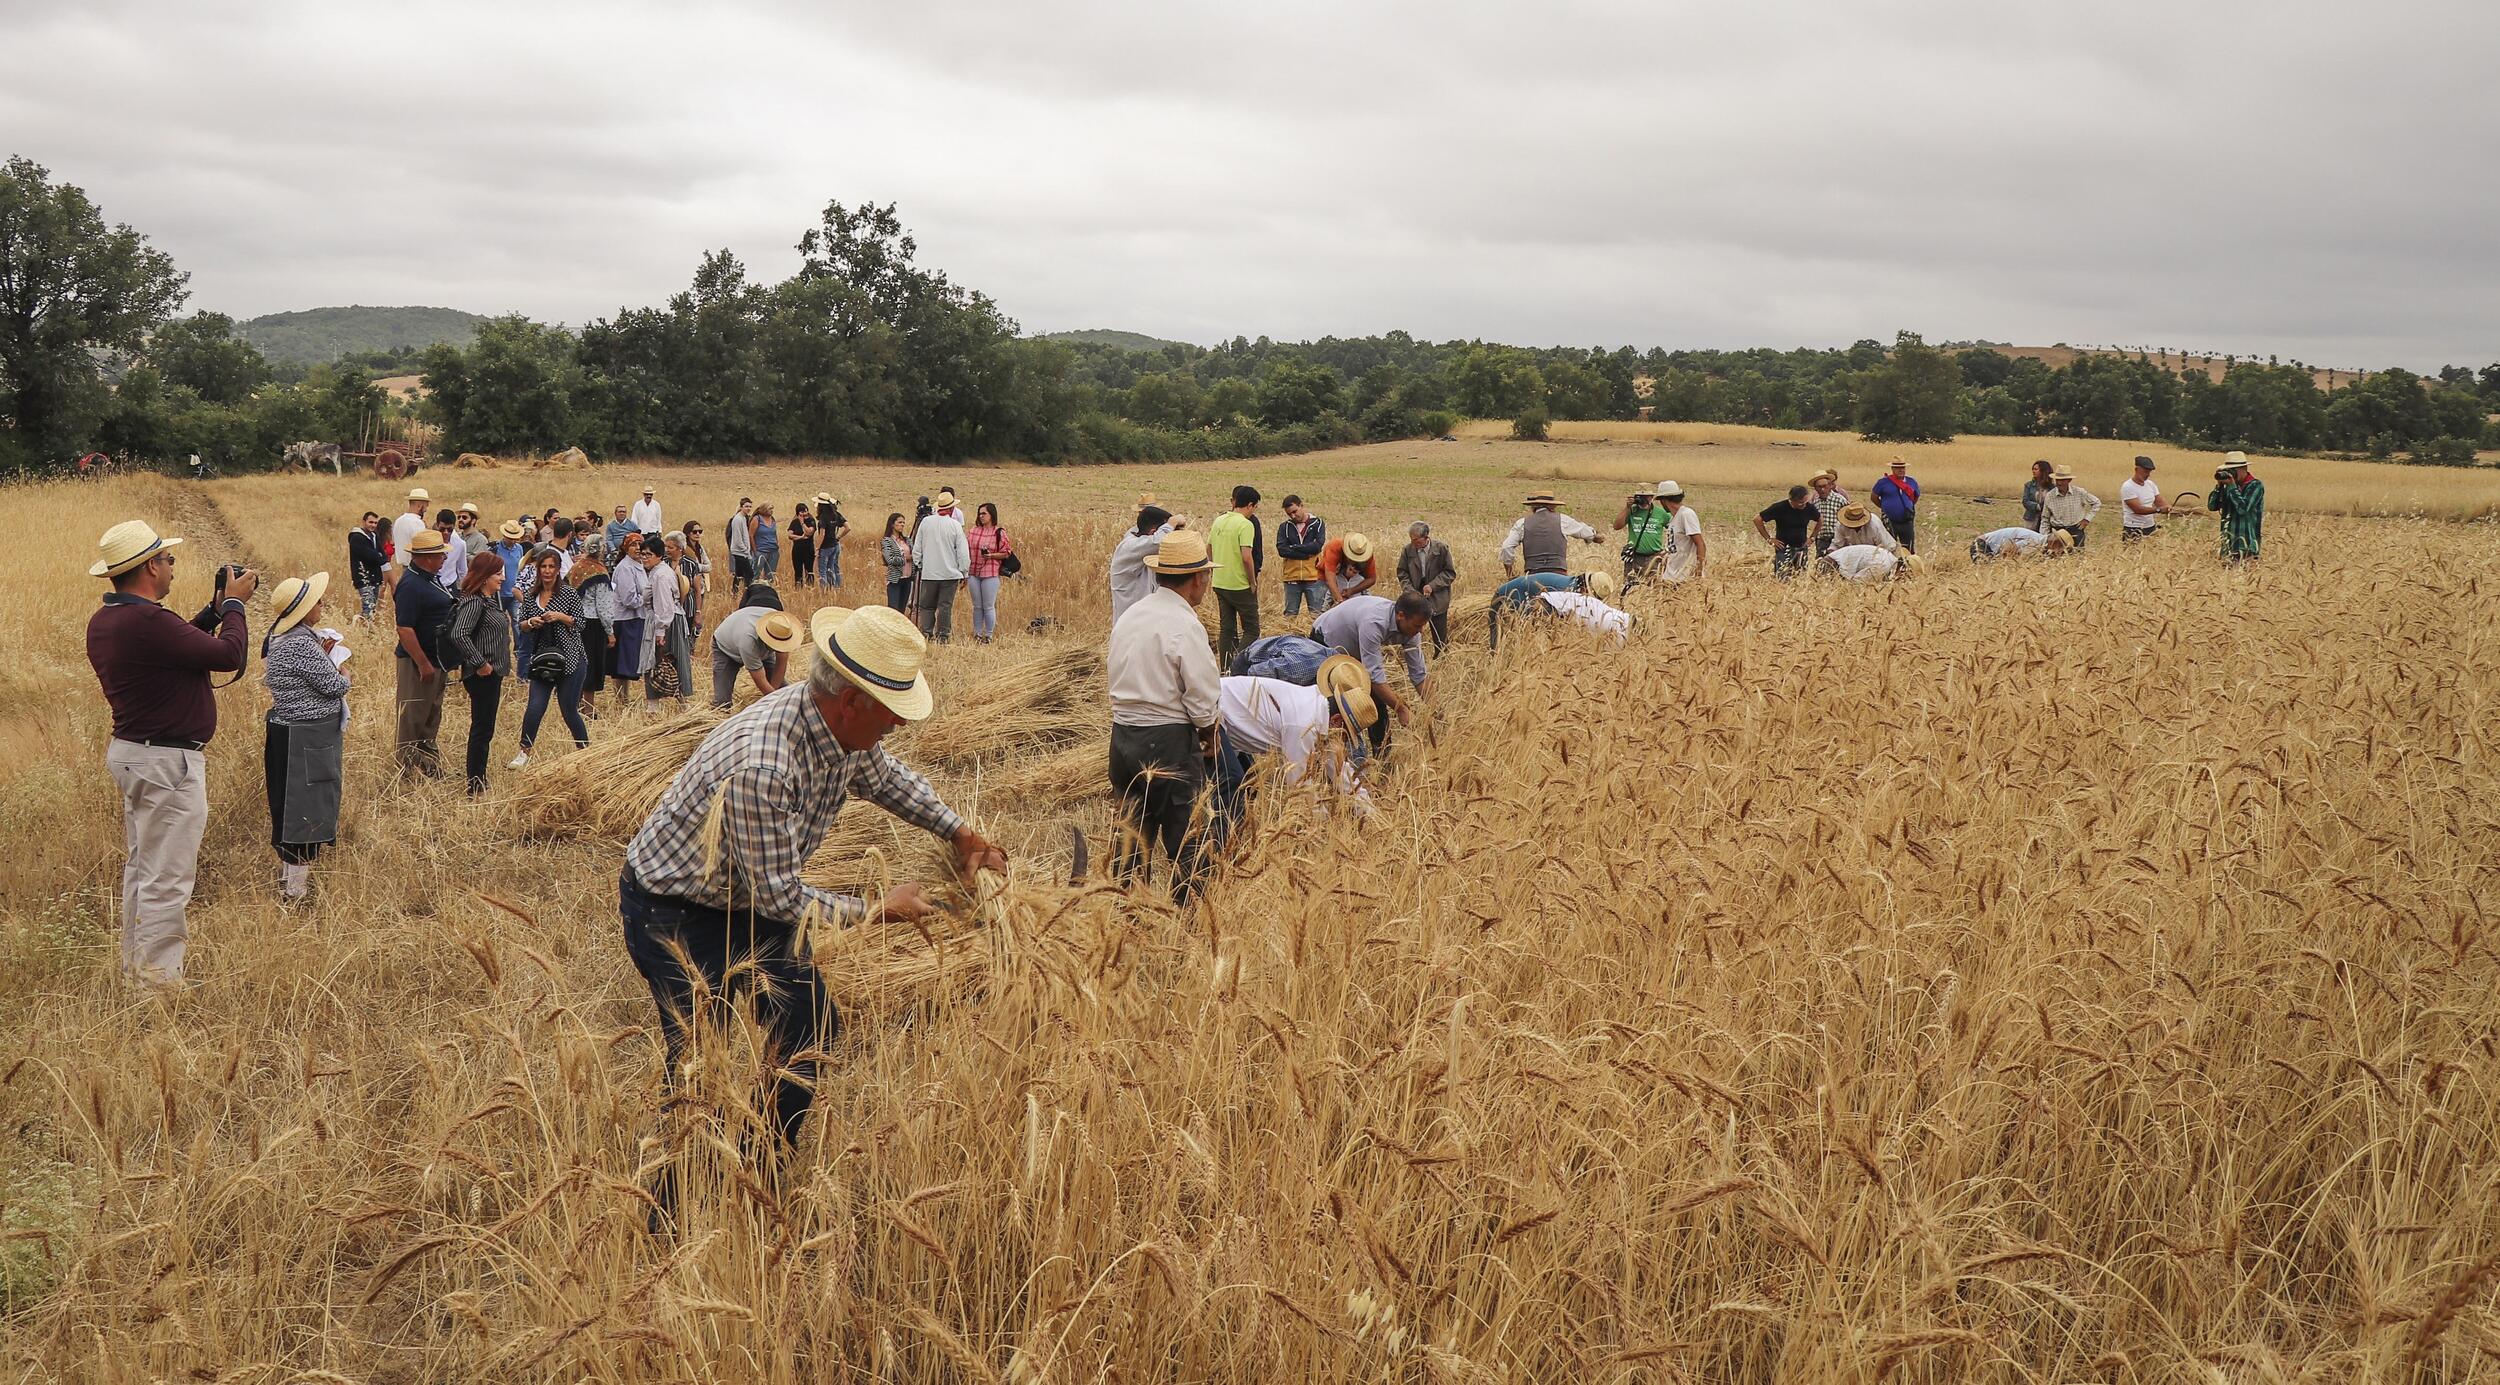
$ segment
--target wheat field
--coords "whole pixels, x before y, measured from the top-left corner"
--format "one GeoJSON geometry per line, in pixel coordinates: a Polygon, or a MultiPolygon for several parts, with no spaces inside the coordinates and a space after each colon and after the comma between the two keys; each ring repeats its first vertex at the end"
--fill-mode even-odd
{"type": "MultiPolygon", "coordinates": [[[[1205,515],[1238,478],[1394,541],[1429,517],[1479,597],[1525,477],[1602,521],[1631,444],[1460,442],[1230,464],[1066,470],[838,465],[427,474],[439,503],[579,510],[659,485],[673,518],[834,489],[861,532],[941,482],[1004,507],[1034,576],[1008,586],[999,644],[934,652],[938,715],[896,742],[1018,860],[985,920],[822,940],[847,1019],[802,1150],[777,1179],[744,1164],[743,1048],[713,1047],[682,1107],[663,1112],[655,1020],[615,921],[617,841],[700,722],[616,708],[593,725],[594,753],[503,771],[480,802],[390,776],[387,642],[355,629],[348,809],[309,908],[280,910],[260,793],[258,678],[223,694],[188,994],[144,1001],[111,977],[119,808],[100,764],[106,717],[80,648],[95,535],[134,514],[191,537],[175,606],[196,607],[213,560],[340,569],[343,529],[397,488],[303,477],[17,487],[19,599],[0,607],[0,823],[0,1025],[0,1352],[17,1378],[101,1382],[1385,1381],[2422,1382],[2500,1375],[2500,976],[2485,899],[2500,882],[2500,647],[2489,524],[2342,517],[2348,495],[2272,517],[2262,566],[2224,571],[2193,519],[2139,549],[1973,568],[1948,548],[1929,578],[1872,588],[1773,583],[1742,525],[1789,460],[1676,455],[1713,543],[1708,581],[1630,598],[1639,623],[1624,648],[1527,630],[1492,657],[1464,624],[1362,822],[1270,794],[1196,911],[1068,876],[1068,826],[1108,844],[1100,765],[1101,554],[1139,490],[1205,515]],[[652,1238],[641,1181],[668,1142],[697,1161],[677,1235],[652,1238]]],[[[847,808],[816,873],[872,885],[933,869],[927,842],[847,808]]],[[[2007,513],[1939,495],[1941,533],[1992,527],[2007,513]]],[[[2389,486],[2448,484],[2477,506],[2470,475],[2402,471],[2389,486]]]]}

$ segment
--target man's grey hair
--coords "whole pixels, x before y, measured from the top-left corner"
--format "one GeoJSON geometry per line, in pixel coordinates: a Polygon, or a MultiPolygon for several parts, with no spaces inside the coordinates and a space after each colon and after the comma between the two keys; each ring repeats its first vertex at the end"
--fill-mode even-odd
{"type": "Polygon", "coordinates": [[[1426,536],[1431,532],[1429,524],[1421,520],[1410,523],[1410,536],[1426,536]]]}
{"type": "Polygon", "coordinates": [[[813,694],[830,699],[855,686],[841,673],[838,665],[819,654],[812,654],[807,681],[813,694]]]}

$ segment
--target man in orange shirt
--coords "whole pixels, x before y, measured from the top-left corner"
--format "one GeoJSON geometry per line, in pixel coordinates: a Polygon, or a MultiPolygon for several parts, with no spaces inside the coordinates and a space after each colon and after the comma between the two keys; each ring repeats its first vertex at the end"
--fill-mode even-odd
{"type": "Polygon", "coordinates": [[[1377,582],[1377,565],[1372,545],[1367,536],[1359,533],[1350,533],[1342,537],[1329,540],[1316,562],[1321,581],[1328,587],[1331,607],[1354,596],[1371,591],[1377,582]]]}

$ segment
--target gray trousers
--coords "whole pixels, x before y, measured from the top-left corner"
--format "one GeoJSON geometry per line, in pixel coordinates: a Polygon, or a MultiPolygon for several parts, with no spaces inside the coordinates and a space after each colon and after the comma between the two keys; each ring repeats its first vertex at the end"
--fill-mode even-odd
{"type": "Polygon", "coordinates": [[[396,695],[398,707],[396,727],[396,754],[400,770],[438,777],[440,770],[438,739],[449,672],[439,666],[431,681],[419,680],[414,660],[401,657],[394,659],[397,668],[396,695]]]}
{"type": "Polygon", "coordinates": [[[942,643],[951,641],[952,616],[958,590],[962,585],[962,579],[933,579],[924,577],[919,582],[918,600],[919,624],[924,636],[942,643]]]}
{"type": "Polygon", "coordinates": [[[143,984],[168,985],[182,981],[187,943],[187,906],[196,883],[197,855],[208,818],[203,752],[141,745],[116,739],[109,741],[105,762],[123,798],[126,854],[121,893],[121,965],[124,977],[143,984]]]}
{"type": "Polygon", "coordinates": [[[711,706],[724,708],[731,705],[739,682],[744,674],[744,665],[737,657],[715,646],[712,653],[711,666],[712,691],[711,706]]]}

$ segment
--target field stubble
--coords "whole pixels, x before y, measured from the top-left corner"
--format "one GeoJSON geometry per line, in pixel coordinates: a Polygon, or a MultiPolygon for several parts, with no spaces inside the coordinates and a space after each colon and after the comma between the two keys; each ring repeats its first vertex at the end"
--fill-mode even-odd
{"type": "MultiPolygon", "coordinates": [[[[0,636],[46,653],[0,682],[9,776],[10,1129],[14,1234],[10,1360],[37,1377],[418,1380],[1180,1379],[2425,1380],[2487,1375],[2500,1341],[2487,1278],[2500,1240],[2500,1016],[2486,906],[2495,881],[2493,557],[2478,528],[2287,519],[2257,571],[2221,573],[2195,537],[1868,590],[1776,585],[1750,564],[1696,589],[1635,595],[1640,627],[1622,652],[1529,633],[1489,659],[1465,628],[1370,823],[1270,814],[1194,916],[1063,878],[1058,827],[1106,820],[1081,783],[984,796],[979,814],[1027,858],[990,929],[925,960],[967,964],[889,997],[859,992],[803,1156],[779,1184],[709,1159],[677,1240],[651,1242],[637,1185],[662,1127],[648,1002],[614,935],[614,807],[569,802],[564,754],[478,805],[388,781],[386,649],[360,631],[348,831],[305,912],[271,906],[250,686],[228,695],[196,932],[205,984],[171,1006],[118,997],[97,925],[115,865],[100,716],[76,652],[98,491],[24,491],[34,592],[0,636]]],[[[938,654],[939,716],[905,748],[957,791],[1023,770],[995,711],[1035,694],[1037,653],[1095,679],[1097,558],[1133,477],[1002,472],[1045,563],[1004,619],[1024,643],[938,654]]],[[[243,481],[201,493],[139,480],[111,502],[244,538],[265,563],[320,561],[356,504],[319,486],[302,516],[243,481]]],[[[1442,494],[1464,571],[1513,510],[1500,470],[1453,475],[1442,494]]],[[[1352,516],[1368,509],[1323,458],[1262,465],[1352,516]]],[[[849,974],[892,980],[912,940],[847,938],[849,974]]],[[[670,1115],[697,1152],[736,1148],[748,1118],[731,1103],[726,1125],[670,1115]]],[[[836,836],[878,842],[865,807],[836,836]]],[[[734,1090],[716,1053],[699,1086],[734,1090]]]]}

